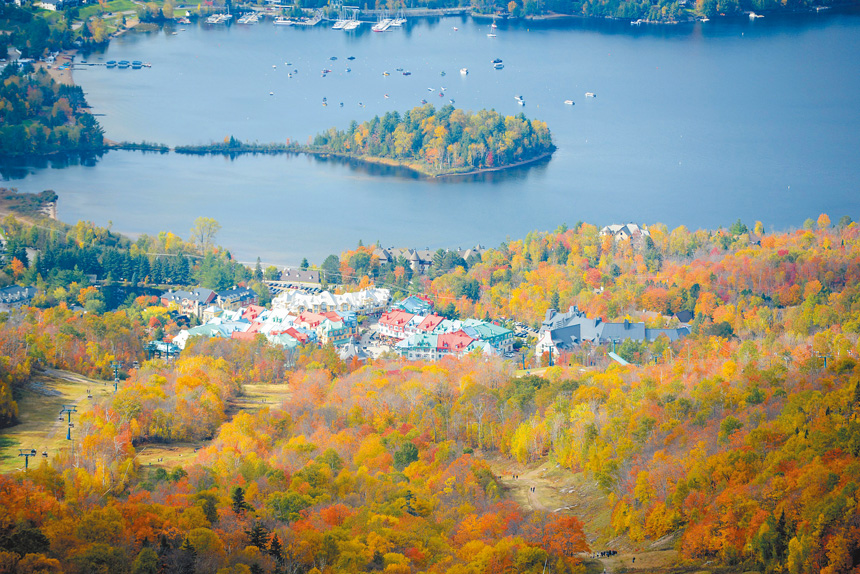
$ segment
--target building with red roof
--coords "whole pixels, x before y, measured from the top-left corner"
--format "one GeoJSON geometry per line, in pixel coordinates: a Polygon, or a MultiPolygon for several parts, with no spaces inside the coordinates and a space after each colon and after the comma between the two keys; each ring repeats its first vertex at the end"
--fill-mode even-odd
{"type": "Polygon", "coordinates": [[[471,343],[475,340],[467,334],[462,329],[451,333],[445,333],[438,335],[437,344],[437,349],[440,356],[453,355],[461,355],[471,343]]]}
{"type": "Polygon", "coordinates": [[[379,331],[381,335],[400,339],[405,338],[406,334],[405,330],[410,321],[416,316],[411,313],[396,309],[382,315],[379,320],[378,325],[379,331]]]}
{"type": "Polygon", "coordinates": [[[309,311],[304,311],[299,315],[295,321],[295,324],[297,324],[308,329],[316,329],[327,317],[323,315],[309,311]]]}
{"type": "Polygon", "coordinates": [[[436,329],[442,322],[446,318],[433,314],[432,314],[425,317],[417,327],[418,332],[433,333],[436,329]]]}

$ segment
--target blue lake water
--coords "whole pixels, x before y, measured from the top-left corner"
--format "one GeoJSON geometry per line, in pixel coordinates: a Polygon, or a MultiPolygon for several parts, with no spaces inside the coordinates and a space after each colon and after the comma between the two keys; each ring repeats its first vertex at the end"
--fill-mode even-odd
{"type": "Polygon", "coordinates": [[[309,29],[273,26],[269,21],[252,26],[189,26],[125,35],[88,61],[143,60],[153,65],[144,70],[75,69],[75,75],[110,139],[180,144],[208,142],[230,136],[253,141],[303,140],[332,126],[343,128],[390,110],[405,111],[425,99],[439,107],[454,98],[456,107],[525,114],[548,122],[558,149],[551,160],[532,167],[472,179],[425,180],[301,156],[193,157],[113,151],[91,163],[1,170],[6,185],[29,191],[53,189],[60,194],[59,216],[69,223],[83,218],[131,234],[170,230],[186,237],[196,216],[213,216],[224,225],[218,240],[245,261],[261,256],[265,262],[295,264],[304,256],[314,263],[361,240],[399,246],[456,248],[498,242],[582,220],[600,225],[628,221],[709,227],[761,220],[767,228],[785,229],[826,211],[834,221],[844,214],[860,220],[860,16],[857,11],[729,20],[671,26],[630,26],[627,22],[579,21],[504,24],[488,39],[489,22],[462,18],[413,21],[404,29],[383,33],[334,31],[322,25],[309,29]],[[504,70],[493,70],[493,58],[504,60],[504,70]],[[513,96],[522,95],[527,105],[519,107],[513,96]]]}

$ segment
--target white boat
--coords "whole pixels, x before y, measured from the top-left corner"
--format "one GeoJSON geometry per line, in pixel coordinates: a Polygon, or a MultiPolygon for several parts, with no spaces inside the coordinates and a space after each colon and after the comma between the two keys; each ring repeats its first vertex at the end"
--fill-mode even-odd
{"type": "Polygon", "coordinates": [[[574,101],[569,99],[567,100],[565,100],[564,103],[566,105],[574,105],[574,101]]]}
{"type": "Polygon", "coordinates": [[[361,22],[358,20],[350,20],[344,25],[343,30],[348,31],[354,30],[360,26],[361,22]]]}
{"type": "Polygon", "coordinates": [[[280,16],[275,18],[273,24],[279,26],[292,26],[295,22],[289,18],[284,16],[280,16]]]}
{"type": "Polygon", "coordinates": [[[488,33],[487,36],[489,38],[495,38],[497,37],[496,34],[490,33],[488,33]]]}
{"type": "Polygon", "coordinates": [[[206,19],[206,24],[224,24],[229,19],[227,14],[213,14],[206,19]]]}
{"type": "Polygon", "coordinates": [[[596,96],[596,94],[592,92],[586,92],[585,95],[586,98],[595,98],[596,96]]]}
{"type": "Polygon", "coordinates": [[[392,21],[391,26],[394,27],[401,27],[405,24],[407,20],[404,13],[402,7],[392,21]]]}
{"type": "Polygon", "coordinates": [[[346,24],[348,21],[345,19],[337,19],[332,27],[332,29],[343,29],[346,24]]]}
{"type": "Polygon", "coordinates": [[[469,73],[467,68],[463,68],[460,70],[460,74],[463,75],[468,75],[468,73],[469,73]]]}
{"type": "Polygon", "coordinates": [[[704,23],[709,21],[709,18],[705,17],[704,17],[700,19],[701,20],[699,21],[704,23]]]}
{"type": "Polygon", "coordinates": [[[762,18],[765,16],[758,14],[752,11],[749,14],[749,18],[751,19],[762,18]]]}

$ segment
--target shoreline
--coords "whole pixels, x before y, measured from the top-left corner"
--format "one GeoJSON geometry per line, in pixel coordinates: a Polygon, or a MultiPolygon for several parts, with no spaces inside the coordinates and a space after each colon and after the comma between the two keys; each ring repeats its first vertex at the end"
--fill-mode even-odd
{"type": "MultiPolygon", "coordinates": [[[[523,22],[581,21],[601,21],[606,20],[624,22],[633,20],[632,18],[573,14],[547,13],[548,14],[530,15],[513,18],[503,17],[502,21],[523,22]]],[[[37,69],[45,69],[52,78],[59,83],[67,85],[75,85],[72,65],[62,71],[57,69],[60,58],[66,59],[65,63],[71,64],[79,52],[80,48],[70,48],[59,53],[54,63],[38,61],[33,63],[37,69]]],[[[464,12],[464,8],[407,8],[407,15],[410,10],[421,13],[412,16],[416,18],[436,18],[459,15],[467,16],[476,20],[495,20],[499,17],[494,14],[485,14],[472,11],[464,12]]],[[[836,12],[852,8],[860,9],[860,0],[856,1],[838,1],[834,4],[825,8],[819,8],[759,11],[763,15],[797,15],[818,14],[823,10],[836,12]]],[[[673,25],[694,23],[700,20],[702,16],[692,14],[680,20],[648,20],[640,19],[642,24],[657,25],[673,25]]],[[[125,23],[124,27],[112,33],[108,38],[107,42],[133,30],[142,23],[134,17],[125,23]]],[[[749,12],[741,12],[737,14],[714,16],[713,20],[729,19],[742,17],[749,12]]],[[[171,21],[164,21],[157,25],[176,23],[176,17],[171,21]]],[[[368,10],[368,14],[375,13],[375,10],[368,10]]]]}
{"type": "Polygon", "coordinates": [[[388,158],[368,156],[360,156],[318,149],[269,149],[199,150],[179,151],[174,147],[161,146],[156,144],[125,142],[115,142],[105,138],[105,144],[101,149],[82,152],[61,152],[45,155],[0,156],[0,163],[5,160],[49,160],[72,156],[79,157],[103,155],[111,151],[123,151],[149,153],[205,156],[214,155],[233,157],[244,155],[298,155],[302,154],[324,158],[335,158],[349,162],[403,169],[410,171],[425,179],[437,179],[479,175],[527,166],[551,158],[557,148],[553,145],[553,149],[537,156],[506,165],[440,173],[433,173],[424,169],[418,164],[405,162],[388,158]]]}
{"type": "Polygon", "coordinates": [[[66,61],[62,63],[71,64],[78,53],[78,49],[70,49],[62,51],[58,54],[53,63],[43,62],[34,62],[34,67],[45,70],[53,80],[60,84],[67,85],[75,85],[73,74],[73,68],[71,65],[64,70],[59,70],[57,65],[61,65],[60,60],[63,57],[66,61]]]}
{"type": "Polygon", "coordinates": [[[350,160],[373,165],[381,165],[389,167],[406,169],[428,179],[437,179],[486,174],[524,166],[544,160],[552,156],[556,149],[554,145],[552,150],[531,158],[500,166],[472,169],[468,171],[458,171],[434,174],[422,169],[416,164],[403,162],[393,159],[368,156],[360,156],[320,150],[303,150],[296,153],[306,153],[310,155],[327,156],[350,160]]]}

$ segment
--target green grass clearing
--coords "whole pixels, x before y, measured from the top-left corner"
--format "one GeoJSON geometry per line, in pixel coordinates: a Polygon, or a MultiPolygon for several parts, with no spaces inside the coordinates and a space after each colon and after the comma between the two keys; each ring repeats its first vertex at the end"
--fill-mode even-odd
{"type": "MultiPolygon", "coordinates": [[[[19,409],[19,423],[15,426],[0,430],[0,472],[9,472],[23,467],[23,459],[18,456],[20,448],[36,449],[39,454],[29,460],[30,464],[39,464],[42,458],[41,453],[46,450],[50,456],[70,444],[66,437],[68,416],[64,415],[61,422],[59,414],[63,404],[75,404],[78,412],[72,415],[72,422],[77,423],[81,413],[90,409],[93,401],[113,391],[113,386],[72,373],[61,371],[50,371],[34,377],[17,400],[19,409]],[[87,398],[87,389],[92,391],[93,400],[87,398]]],[[[75,429],[72,429],[72,437],[75,438],[75,429]]]]}
{"type": "Polygon", "coordinates": [[[137,5],[130,0],[115,0],[108,2],[105,8],[98,4],[94,4],[86,7],[79,10],[78,19],[83,20],[96,15],[106,15],[110,13],[116,14],[118,12],[133,11],[137,11],[137,5]]]}

